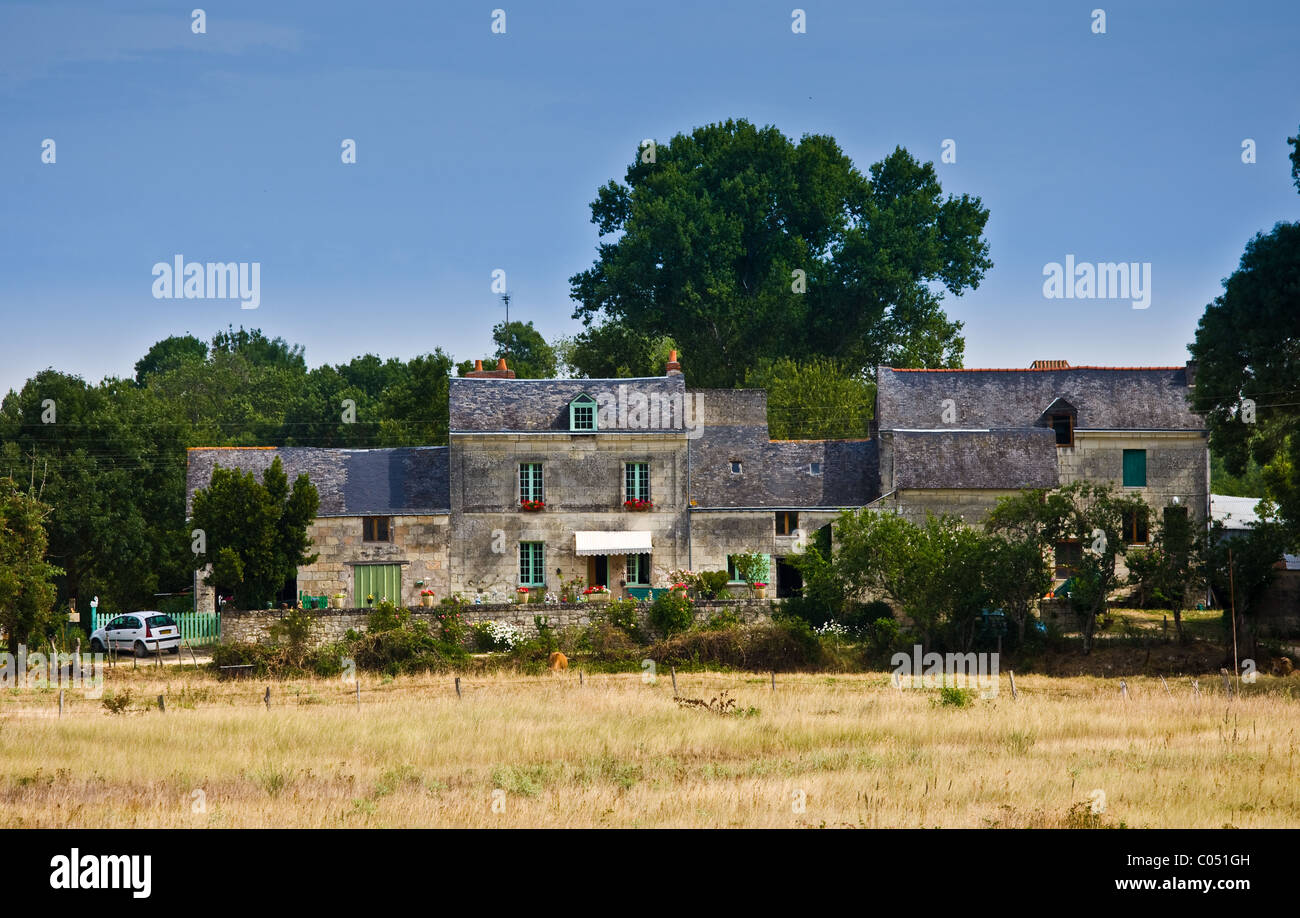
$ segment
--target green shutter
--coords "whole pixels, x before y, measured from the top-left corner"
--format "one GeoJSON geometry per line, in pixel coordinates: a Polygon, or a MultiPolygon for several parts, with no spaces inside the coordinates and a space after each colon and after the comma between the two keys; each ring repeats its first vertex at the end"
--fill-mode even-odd
{"type": "Polygon", "coordinates": [[[544,586],[546,582],[544,548],[544,542],[519,542],[519,585],[531,587],[544,586]]]}
{"type": "Polygon", "coordinates": [[[367,605],[366,599],[367,595],[374,595],[376,605],[384,598],[400,606],[403,602],[401,579],[401,565],[392,564],[354,565],[354,582],[353,601],[355,607],[363,607],[367,605]]]}
{"type": "Polygon", "coordinates": [[[1147,483],[1146,464],[1146,450],[1123,450],[1123,487],[1145,487],[1147,483]]]}

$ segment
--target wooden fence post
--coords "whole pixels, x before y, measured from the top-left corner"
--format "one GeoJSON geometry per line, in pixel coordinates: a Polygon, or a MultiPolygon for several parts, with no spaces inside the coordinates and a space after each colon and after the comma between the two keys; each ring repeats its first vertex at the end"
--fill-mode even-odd
{"type": "Polygon", "coordinates": [[[462,696],[460,678],[458,675],[455,679],[455,685],[456,693],[459,700],[462,696]]]}
{"type": "Polygon", "coordinates": [[[1127,684],[1125,680],[1121,680],[1120,684],[1122,696],[1126,701],[1128,698],[1128,689],[1127,684]]]}
{"type": "Polygon", "coordinates": [[[269,686],[268,686],[265,691],[264,701],[268,710],[269,710],[271,701],[271,690],[269,686]]]}
{"type": "Polygon", "coordinates": [[[672,683],[673,687],[674,697],[677,697],[678,695],[675,672],[675,666],[671,666],[670,671],[672,679],[672,683]]]}
{"type": "Polygon", "coordinates": [[[579,672],[580,684],[580,688],[584,683],[584,677],[583,672],[580,668],[579,672]]]}
{"type": "Polygon", "coordinates": [[[64,702],[65,694],[64,690],[59,690],[58,702],[59,716],[62,717],[64,709],[64,702]]]}
{"type": "Polygon", "coordinates": [[[771,691],[775,693],[775,675],[774,671],[771,671],[771,691]]]}
{"type": "Polygon", "coordinates": [[[160,712],[165,713],[166,710],[165,705],[165,696],[161,694],[157,696],[157,702],[160,712]]]}
{"type": "Polygon", "coordinates": [[[360,708],[361,700],[360,691],[360,687],[359,678],[355,682],[355,691],[356,701],[358,709],[360,708]]]}
{"type": "Polygon", "coordinates": [[[1016,700],[1018,696],[1014,678],[1014,670],[1008,670],[1013,700],[1016,700]]]}

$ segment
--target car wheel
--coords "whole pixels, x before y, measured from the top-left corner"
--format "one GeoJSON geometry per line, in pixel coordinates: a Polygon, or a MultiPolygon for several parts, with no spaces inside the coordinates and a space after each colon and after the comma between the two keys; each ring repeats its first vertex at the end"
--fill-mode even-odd
{"type": "Polygon", "coordinates": [[[179,644],[173,649],[173,653],[180,657],[181,651],[181,647],[179,644]]]}
{"type": "Polygon", "coordinates": [[[91,649],[92,653],[103,653],[105,650],[104,644],[97,639],[92,639],[91,644],[91,649]]]}
{"type": "Polygon", "coordinates": [[[133,655],[138,658],[146,657],[148,655],[148,651],[147,647],[143,641],[136,641],[133,650],[133,655]]]}

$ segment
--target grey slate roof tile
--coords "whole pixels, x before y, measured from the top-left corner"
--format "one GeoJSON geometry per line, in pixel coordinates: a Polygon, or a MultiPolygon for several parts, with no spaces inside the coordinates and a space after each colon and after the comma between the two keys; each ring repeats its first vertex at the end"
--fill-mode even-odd
{"type": "Polygon", "coordinates": [[[1201,430],[1205,427],[1203,419],[1189,410],[1186,368],[1105,368],[1083,367],[1049,370],[941,370],[909,371],[880,367],[877,376],[878,388],[876,416],[881,429],[951,429],[1035,427],[1051,424],[1042,414],[1059,398],[1077,409],[1077,429],[1135,429],[1201,430]],[[955,403],[955,420],[946,423],[942,418],[947,398],[955,403]]]}
{"type": "Polygon", "coordinates": [[[926,432],[891,432],[895,474],[894,485],[901,489],[950,488],[959,489],[998,489],[1053,488],[1059,484],[1055,437],[1054,431],[1049,428],[1023,428],[987,431],[953,432],[944,431],[926,432]]]}
{"type": "Polygon", "coordinates": [[[320,495],[319,516],[349,516],[448,512],[450,505],[448,447],[419,447],[364,450],[297,447],[276,448],[196,448],[188,451],[187,484],[187,514],[191,511],[193,491],[209,486],[214,466],[252,472],[259,480],[278,455],[291,484],[299,473],[306,473],[320,495]]]}
{"type": "MultiPolygon", "coordinates": [[[[569,404],[578,396],[585,393],[603,403],[602,394],[617,402],[621,386],[628,399],[638,394],[661,401],[676,398],[679,405],[685,392],[684,379],[681,375],[630,379],[539,380],[463,377],[450,379],[450,427],[451,431],[497,432],[569,431],[569,404]]],[[[670,422],[654,425],[649,429],[669,429],[683,425],[670,422]]],[[[652,412],[655,421],[665,421],[659,412],[652,412]]]]}

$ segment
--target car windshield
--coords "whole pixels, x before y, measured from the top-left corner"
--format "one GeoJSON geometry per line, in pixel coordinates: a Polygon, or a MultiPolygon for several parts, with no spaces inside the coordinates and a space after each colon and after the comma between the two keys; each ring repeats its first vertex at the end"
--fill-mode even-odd
{"type": "Polygon", "coordinates": [[[169,616],[164,614],[156,614],[148,618],[147,621],[150,627],[156,627],[175,626],[176,622],[169,616]]]}

